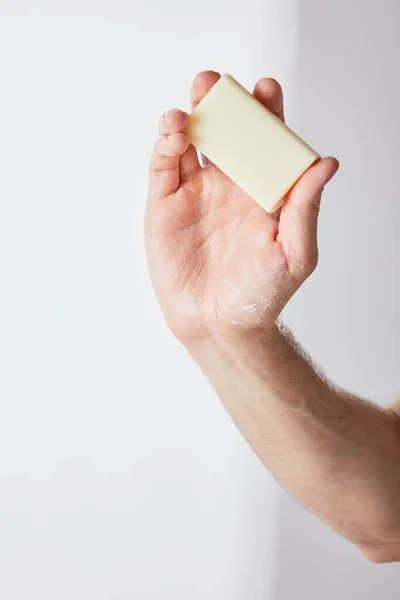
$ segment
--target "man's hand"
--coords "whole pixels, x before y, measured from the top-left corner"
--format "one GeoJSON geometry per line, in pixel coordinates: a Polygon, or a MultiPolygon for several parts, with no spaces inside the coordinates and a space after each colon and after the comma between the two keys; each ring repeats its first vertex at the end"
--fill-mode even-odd
{"type": "MultiPolygon", "coordinates": [[[[146,243],[152,278],[161,305],[171,330],[186,347],[212,383],[230,415],[258,455],[290,494],[350,540],[373,562],[400,561],[400,434],[398,409],[383,409],[337,388],[318,371],[289,333],[275,322],[284,305],[317,265],[317,219],[322,189],[339,167],[337,159],[323,159],[310,168],[290,191],[280,212],[269,215],[213,165],[201,169],[196,152],[183,133],[189,115],[181,111],[172,111],[163,116],[158,141],[151,161],[149,198],[146,216],[146,243]]],[[[273,80],[264,78],[256,84],[254,95],[266,106],[283,119],[282,88],[273,80]]],[[[192,106],[196,105],[220,76],[207,71],[196,78],[192,88],[192,106]]]]}
{"type": "MultiPolygon", "coordinates": [[[[324,186],[338,170],[338,161],[333,158],[324,158],[311,167],[292,188],[280,210],[269,215],[215,166],[200,167],[196,151],[183,133],[188,121],[188,113],[174,109],[163,116],[160,125],[160,136],[155,146],[150,166],[149,195],[145,221],[146,243],[150,272],[159,301],[172,332],[184,343],[236,328],[272,327],[285,304],[317,265],[317,220],[321,196],[324,186]]],[[[274,79],[261,79],[254,88],[254,96],[283,121],[283,97],[280,85],[274,79]]],[[[220,77],[216,72],[209,71],[198,74],[191,88],[191,103],[194,108],[220,77]]]]}

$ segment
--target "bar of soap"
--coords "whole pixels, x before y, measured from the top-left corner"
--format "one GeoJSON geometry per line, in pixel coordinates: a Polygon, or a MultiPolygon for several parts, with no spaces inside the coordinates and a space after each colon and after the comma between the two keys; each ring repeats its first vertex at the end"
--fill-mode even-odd
{"type": "Polygon", "coordinates": [[[306,170],[319,158],[319,154],[310,147],[275,115],[267,109],[230,75],[224,74],[192,112],[185,132],[191,143],[268,212],[273,212],[280,207],[288,191],[306,170]]]}

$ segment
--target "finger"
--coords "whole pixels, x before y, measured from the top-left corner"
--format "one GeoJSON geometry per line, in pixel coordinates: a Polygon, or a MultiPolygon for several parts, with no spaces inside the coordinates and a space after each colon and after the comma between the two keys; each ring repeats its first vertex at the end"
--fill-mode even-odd
{"type": "MultiPolygon", "coordinates": [[[[173,109],[166,112],[161,119],[159,127],[160,135],[167,135],[173,133],[183,132],[188,123],[189,115],[185,112],[178,109],[173,109]]],[[[180,164],[180,177],[181,181],[190,179],[200,168],[196,150],[193,145],[189,145],[189,146],[181,157],[180,164]]]]}
{"type": "MultiPolygon", "coordinates": [[[[204,71],[197,74],[191,85],[190,96],[192,110],[193,110],[221,77],[219,73],[212,71],[204,71]]],[[[199,152],[198,158],[202,168],[206,168],[212,164],[208,158],[199,152]]]]}
{"type": "Polygon", "coordinates": [[[182,132],[186,126],[188,122],[189,116],[186,112],[179,109],[171,109],[164,113],[160,120],[159,125],[159,135],[167,135],[175,133],[182,132]]]}
{"type": "Polygon", "coordinates": [[[221,77],[219,73],[212,71],[204,71],[199,73],[198,73],[192,83],[190,93],[191,106],[193,110],[221,77]]]}
{"type": "Polygon", "coordinates": [[[189,181],[195,177],[197,173],[201,170],[201,166],[199,160],[196,148],[190,143],[185,153],[181,156],[180,163],[180,174],[181,182],[189,181]]]}
{"type": "Polygon", "coordinates": [[[182,179],[187,178],[197,170],[195,169],[200,169],[195,148],[189,144],[186,136],[183,132],[188,123],[189,115],[185,112],[178,109],[173,109],[166,112],[160,120],[159,127],[160,137],[155,146],[150,164],[149,185],[149,194],[158,198],[162,198],[174,192],[178,189],[182,179]]]}
{"type": "Polygon", "coordinates": [[[308,276],[316,266],[318,257],[317,236],[317,224],[322,192],[325,186],[338,170],[339,164],[336,158],[329,157],[318,161],[305,172],[289,193],[281,209],[278,238],[288,260],[289,268],[293,276],[308,276]]]}
{"type": "Polygon", "coordinates": [[[178,132],[162,136],[157,141],[154,148],[150,163],[149,174],[149,197],[156,199],[161,199],[177,191],[180,184],[180,157],[185,153],[189,146],[189,141],[183,133],[178,132]]]}
{"type": "Polygon", "coordinates": [[[253,94],[261,103],[283,121],[284,121],[284,108],[283,93],[281,85],[273,78],[262,78],[257,83],[254,89],[253,94]]]}

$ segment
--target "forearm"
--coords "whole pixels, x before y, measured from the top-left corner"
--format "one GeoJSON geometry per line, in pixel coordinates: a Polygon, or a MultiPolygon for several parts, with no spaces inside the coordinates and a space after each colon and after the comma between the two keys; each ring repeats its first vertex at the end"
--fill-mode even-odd
{"type": "Polygon", "coordinates": [[[259,331],[234,337],[230,334],[213,336],[191,345],[188,349],[209,378],[230,414],[248,441],[266,465],[292,495],[355,544],[373,560],[400,560],[400,436],[397,417],[394,412],[378,407],[335,388],[321,376],[286,332],[275,327],[268,331],[259,331]]]}

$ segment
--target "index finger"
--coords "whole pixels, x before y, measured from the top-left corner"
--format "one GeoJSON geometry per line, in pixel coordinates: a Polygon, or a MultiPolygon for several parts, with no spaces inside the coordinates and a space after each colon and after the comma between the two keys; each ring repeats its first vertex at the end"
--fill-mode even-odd
{"type": "Polygon", "coordinates": [[[220,79],[221,75],[219,73],[212,71],[205,71],[198,73],[192,83],[190,93],[192,111],[210,90],[216,82],[220,79]]]}

